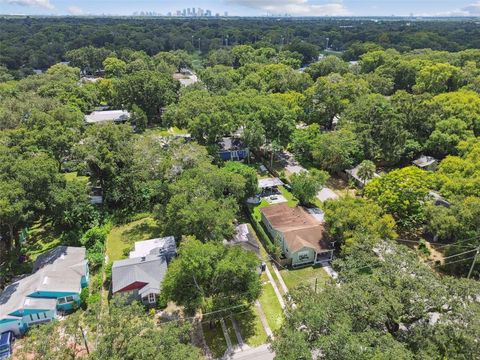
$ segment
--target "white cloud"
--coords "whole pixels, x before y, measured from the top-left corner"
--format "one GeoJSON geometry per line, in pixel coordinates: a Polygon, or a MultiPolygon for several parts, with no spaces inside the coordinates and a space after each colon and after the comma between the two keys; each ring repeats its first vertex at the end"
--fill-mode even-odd
{"type": "Polygon", "coordinates": [[[320,4],[313,4],[308,0],[274,0],[276,1],[268,0],[226,0],[225,2],[230,5],[242,6],[274,14],[281,14],[286,13],[298,16],[342,16],[351,14],[349,10],[343,5],[341,1],[330,0],[330,1],[320,4]]]}
{"type": "Polygon", "coordinates": [[[454,16],[458,17],[467,16],[480,16],[480,1],[475,2],[477,3],[473,3],[466,6],[460,9],[456,9],[449,11],[440,12],[426,13],[418,14],[416,15],[423,16],[454,16]]]}
{"type": "Polygon", "coordinates": [[[51,10],[55,8],[50,2],[49,0],[6,0],[5,2],[9,4],[22,6],[29,7],[38,7],[47,9],[51,10]]]}
{"type": "Polygon", "coordinates": [[[80,7],[76,6],[69,6],[67,9],[69,14],[76,16],[85,14],[85,12],[80,7]]]}
{"type": "Polygon", "coordinates": [[[462,7],[462,11],[467,13],[468,15],[473,16],[480,16],[480,1],[473,3],[463,8],[462,7]]]}

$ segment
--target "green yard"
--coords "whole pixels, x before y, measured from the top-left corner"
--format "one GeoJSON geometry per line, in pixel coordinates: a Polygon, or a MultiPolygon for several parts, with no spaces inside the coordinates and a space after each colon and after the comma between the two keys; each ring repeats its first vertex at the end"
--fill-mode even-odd
{"type": "Polygon", "coordinates": [[[329,275],[320,267],[309,266],[304,268],[298,269],[284,269],[280,271],[286,285],[289,290],[293,290],[297,286],[301,284],[310,286],[314,288],[316,279],[318,279],[317,286],[317,291],[323,288],[330,279],[329,275]]]}
{"type": "Polygon", "coordinates": [[[256,308],[252,307],[249,311],[236,316],[235,317],[238,323],[240,328],[240,332],[245,343],[252,347],[256,347],[263,344],[267,343],[267,336],[265,332],[262,324],[258,314],[256,308]]]}
{"type": "Polygon", "coordinates": [[[270,283],[266,283],[263,288],[262,294],[259,299],[260,304],[261,304],[269,325],[272,331],[278,330],[280,328],[283,321],[283,313],[282,309],[271,284],[270,283]]]}
{"type": "Polygon", "coordinates": [[[159,228],[154,219],[150,217],[148,217],[131,222],[127,224],[113,227],[107,238],[107,254],[110,262],[119,259],[125,258],[124,252],[132,248],[135,241],[145,240],[161,236],[162,235],[159,228]]]}
{"type": "Polygon", "coordinates": [[[156,127],[154,128],[149,128],[141,135],[145,136],[152,135],[165,137],[173,135],[184,135],[188,133],[188,131],[184,129],[180,129],[176,127],[165,128],[163,127],[156,127]]]}

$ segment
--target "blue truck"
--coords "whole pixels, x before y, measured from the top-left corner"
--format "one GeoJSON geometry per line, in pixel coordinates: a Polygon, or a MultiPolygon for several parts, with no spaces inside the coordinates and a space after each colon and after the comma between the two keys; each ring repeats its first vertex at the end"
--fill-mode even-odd
{"type": "Polygon", "coordinates": [[[9,359],[12,355],[13,349],[13,345],[15,340],[15,336],[13,332],[12,331],[8,331],[0,334],[0,360],[7,359],[9,359]]]}

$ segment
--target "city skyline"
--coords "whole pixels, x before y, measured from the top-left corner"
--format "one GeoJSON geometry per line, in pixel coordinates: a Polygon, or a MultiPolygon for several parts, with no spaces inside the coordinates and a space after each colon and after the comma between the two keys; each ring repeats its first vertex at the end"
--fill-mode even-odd
{"type": "Polygon", "coordinates": [[[302,16],[396,16],[480,16],[480,0],[444,0],[440,2],[433,0],[414,1],[416,0],[392,1],[370,0],[278,0],[274,2],[267,0],[207,0],[199,2],[186,1],[182,0],[176,1],[168,0],[160,1],[142,0],[133,2],[121,0],[114,1],[72,0],[0,0],[0,14],[50,15],[131,15],[135,13],[147,13],[177,16],[179,10],[182,17],[183,9],[192,8],[210,10],[212,15],[224,16],[226,12],[231,16],[254,16],[277,15],[302,16]]]}

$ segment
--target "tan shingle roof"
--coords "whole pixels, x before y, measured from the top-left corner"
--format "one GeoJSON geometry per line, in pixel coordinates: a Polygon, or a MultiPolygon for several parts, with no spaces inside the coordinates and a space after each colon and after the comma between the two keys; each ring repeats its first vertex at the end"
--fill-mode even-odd
{"type": "Polygon", "coordinates": [[[330,249],[327,242],[324,239],[324,225],[316,219],[303,208],[298,206],[293,209],[286,204],[279,204],[263,208],[262,207],[261,211],[274,229],[283,233],[289,250],[294,253],[304,247],[309,247],[313,249],[317,252],[321,252],[330,249]]]}

